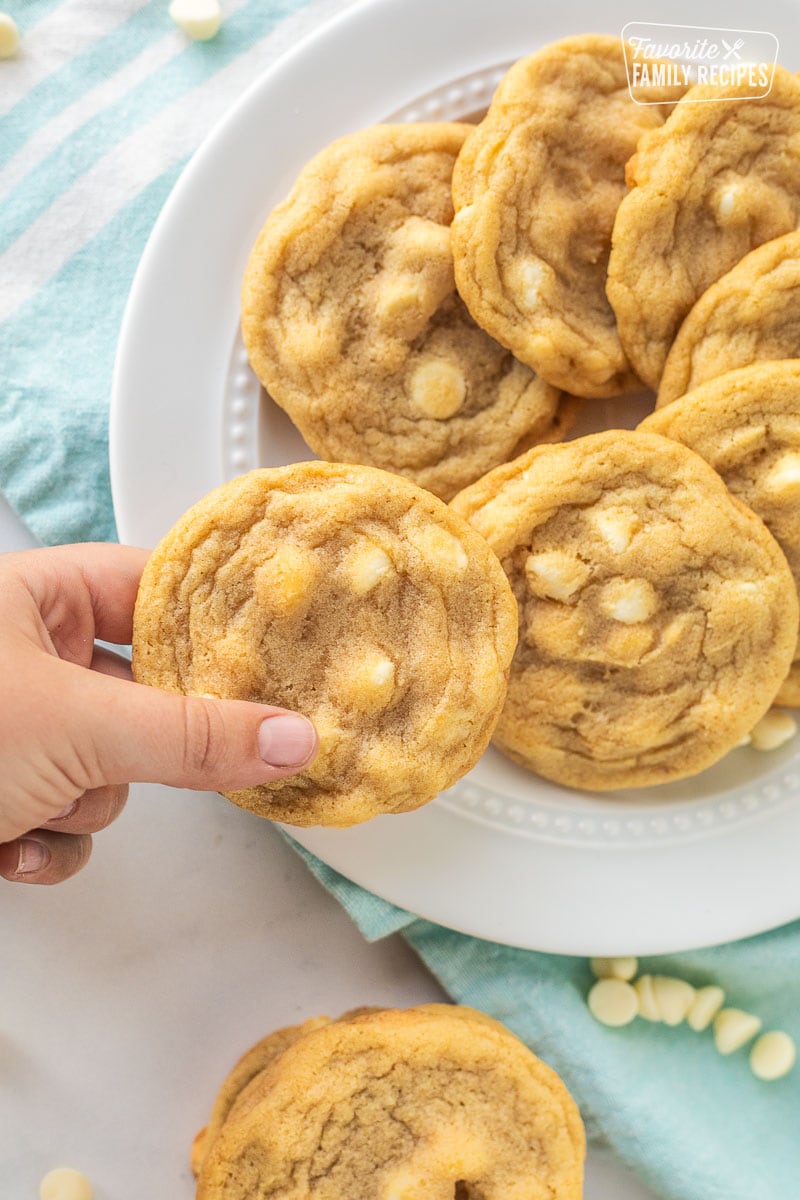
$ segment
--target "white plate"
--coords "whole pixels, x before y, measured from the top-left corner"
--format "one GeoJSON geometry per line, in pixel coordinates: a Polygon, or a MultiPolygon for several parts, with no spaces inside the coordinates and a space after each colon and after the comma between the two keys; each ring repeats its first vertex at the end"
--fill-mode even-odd
{"type": "MultiPolygon", "coordinates": [[[[447,119],[473,112],[487,102],[501,65],[557,37],[588,30],[619,31],[628,19],[663,19],[662,5],[605,3],[601,11],[589,0],[571,0],[546,8],[520,0],[373,0],[353,6],[295,47],[254,84],[194,156],[161,214],[137,273],[123,324],[115,372],[111,426],[111,475],[117,521],[122,540],[153,546],[183,511],[210,489],[246,469],[312,457],[282,412],[260,396],[237,335],[239,284],[249,250],[268,210],[285,194],[304,161],[337,136],[386,118],[447,119]]],[[[679,784],[603,797],[569,792],[534,777],[491,750],[469,776],[417,814],[380,818],[356,829],[291,831],[298,840],[343,874],[402,907],[453,928],[512,945],[572,954],[659,953],[705,945],[754,933],[800,916],[800,884],[795,847],[800,844],[800,764],[794,743],[768,756],[740,749],[703,775],[679,784]]],[[[784,65],[797,70],[796,6],[783,0],[763,0],[757,23],[780,37],[784,65]]],[[[750,1],[734,0],[719,14],[694,2],[670,3],[670,20],[748,28],[754,23],[750,1]]]]}

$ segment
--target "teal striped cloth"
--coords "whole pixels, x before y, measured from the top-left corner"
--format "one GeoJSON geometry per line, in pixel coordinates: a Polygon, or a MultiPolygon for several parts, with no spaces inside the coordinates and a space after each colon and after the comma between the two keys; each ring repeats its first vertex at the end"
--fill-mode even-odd
{"type": "MultiPolygon", "coordinates": [[[[123,309],[138,260],[160,208],[194,148],[227,106],[280,51],[347,0],[224,0],[223,30],[208,44],[192,44],[169,21],[166,0],[4,0],[24,35],[19,59],[0,63],[0,414],[0,486],[44,543],[115,538],[107,465],[107,417],[113,358],[123,309]]],[[[766,1085],[751,1077],[743,1052],[726,1061],[715,1054],[710,1036],[645,1024],[622,1030],[609,1030],[594,1023],[584,1003],[590,980],[586,961],[512,950],[453,933],[392,908],[304,854],[311,867],[371,939],[400,930],[455,999],[484,1009],[507,1023],[560,1071],[579,1100],[591,1133],[611,1145],[659,1194],[672,1200],[791,1200],[800,1193],[800,1070],[778,1084],[766,1085]]],[[[800,1039],[800,924],[745,943],[645,963],[646,969],[722,983],[735,1003],[759,1011],[768,1027],[786,1028],[800,1039]]]]}

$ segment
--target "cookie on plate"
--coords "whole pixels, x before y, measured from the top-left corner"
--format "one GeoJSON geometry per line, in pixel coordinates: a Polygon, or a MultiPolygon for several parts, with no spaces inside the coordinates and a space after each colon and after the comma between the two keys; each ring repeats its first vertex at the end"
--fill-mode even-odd
{"type": "Polygon", "coordinates": [[[800,233],[793,232],[768,242],[749,253],[701,296],[684,321],[668,355],[659,387],[657,407],[664,405],[704,383],[734,369],[759,361],[800,357],[800,233]]]}
{"type": "Polygon", "coordinates": [[[632,189],[620,204],[614,225],[607,288],[624,349],[638,375],[657,391],[668,353],[682,322],[704,292],[756,246],[796,229],[800,215],[800,80],[777,66],[771,92],[762,99],[751,98],[747,86],[729,89],[701,86],[690,89],[661,128],[644,136],[628,173],[632,189]]]}
{"type": "Polygon", "coordinates": [[[539,441],[560,438],[573,418],[573,404],[559,409],[559,394],[476,325],[455,290],[450,235],[452,214],[451,179],[454,161],[470,126],[444,123],[375,126],[337,141],[305,166],[287,200],[269,216],[247,263],[242,294],[242,334],[254,370],[275,401],[286,410],[313,450],[323,458],[371,465],[397,472],[445,499],[492,467],[539,441]]]}
{"type": "Polygon", "coordinates": [[[134,618],[133,669],[137,680],[175,692],[258,701],[298,710],[313,720],[320,736],[320,754],[307,770],[291,778],[226,794],[236,803],[267,817],[297,825],[351,825],[381,813],[409,811],[427,802],[472,767],[487,745],[501,707],[516,636],[515,602],[499,564],[481,537],[437,499],[406,480],[372,468],[315,462],[254,471],[216,489],[187,512],[153,552],[142,577],[134,618]]]}
{"type": "MultiPolygon", "coordinates": [[[[653,413],[638,428],[675,439],[701,455],[722,477],[730,491],[761,517],[784,551],[796,584],[800,587],[800,359],[758,363],[719,376],[653,413]]],[[[791,669],[776,698],[778,704],[800,706],[800,639],[791,669]]]]}
{"type": "Polygon", "coordinates": [[[738,743],[768,709],[790,668],[797,638],[798,603],[791,573],[780,547],[759,518],[729,493],[716,471],[688,448],[656,434],[620,430],[591,435],[557,447],[538,448],[487,475],[455,499],[452,506],[485,536],[502,561],[518,601],[520,637],[495,743],[514,760],[561,784],[596,791],[656,784],[692,775],[711,765],[738,743]]]}
{"type": "MultiPolygon", "coordinates": [[[[457,287],[474,317],[488,332],[553,385],[580,396],[605,398],[639,385],[620,344],[614,315],[605,293],[606,270],[616,209],[626,191],[625,168],[644,132],[662,126],[670,105],[638,105],[631,99],[622,47],[618,36],[586,35],[561,40],[517,62],[502,79],[484,121],[467,137],[452,176],[456,215],[452,226],[457,287]]],[[[664,91],[664,100],[677,99],[678,90],[664,91]]]]}
{"type": "Polygon", "coordinates": [[[558,1196],[560,1200],[580,1200],[586,1139],[578,1111],[560,1078],[499,1023],[469,1008],[430,1004],[407,1010],[380,1010],[319,1025],[294,1041],[257,1074],[235,1104],[204,1159],[198,1181],[197,1200],[290,1200],[313,1196],[319,1200],[386,1200],[392,1196],[494,1200],[512,1196],[558,1196]]]}

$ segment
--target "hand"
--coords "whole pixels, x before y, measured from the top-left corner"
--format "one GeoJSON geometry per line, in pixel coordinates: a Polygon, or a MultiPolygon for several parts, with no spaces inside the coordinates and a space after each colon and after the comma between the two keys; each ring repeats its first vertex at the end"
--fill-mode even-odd
{"type": "Polygon", "coordinates": [[[184,697],[134,683],[127,660],[95,646],[95,638],[121,645],[130,643],[134,602],[147,551],[100,543],[0,555],[0,658],[3,680],[0,702],[0,876],[13,881],[55,884],[84,867],[91,850],[91,836],[117,818],[125,803],[129,781],[149,781],[196,789],[235,790],[282,778],[304,769],[317,753],[317,736],[309,720],[283,709],[241,701],[184,697]]]}

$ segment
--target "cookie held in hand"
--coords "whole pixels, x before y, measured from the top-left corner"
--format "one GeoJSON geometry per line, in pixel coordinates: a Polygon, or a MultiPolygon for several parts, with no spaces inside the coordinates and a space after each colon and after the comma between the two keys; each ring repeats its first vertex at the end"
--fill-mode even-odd
{"type": "MultiPolygon", "coordinates": [[[[585,1138],[579,1112],[559,1077],[499,1023],[469,1008],[433,1004],[407,1010],[378,1010],[324,1024],[324,1018],[289,1031],[291,1042],[239,1091],[214,1139],[205,1137],[199,1163],[198,1200],[311,1200],[500,1200],[513,1196],[581,1200],[585,1138]]],[[[231,1075],[220,1093],[228,1098],[237,1086],[231,1075]]]]}
{"type": "Polygon", "coordinates": [[[299,711],[313,720],[320,737],[320,754],[302,774],[226,795],[236,803],[269,818],[297,825],[353,825],[378,814],[414,810],[454,783],[475,764],[488,743],[502,705],[516,637],[516,605],[499,563],[482,538],[440,501],[404,479],[372,468],[314,462],[254,471],[216,489],[186,513],[155,550],[143,573],[134,618],[133,668],[136,679],[170,691],[267,703],[299,711]]]}

